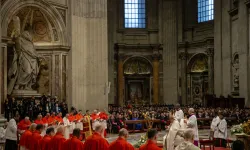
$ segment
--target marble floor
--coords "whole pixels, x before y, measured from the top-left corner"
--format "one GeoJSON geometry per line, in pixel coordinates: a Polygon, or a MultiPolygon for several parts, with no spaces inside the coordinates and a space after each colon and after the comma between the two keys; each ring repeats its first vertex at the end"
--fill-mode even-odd
{"type": "MultiPolygon", "coordinates": [[[[143,135],[146,133],[133,133],[135,134],[130,134],[128,140],[128,142],[132,144],[132,145],[136,144],[141,137],[141,135],[143,135]]],[[[207,130],[199,130],[199,138],[204,139],[208,139],[209,137],[209,132],[211,131],[207,130]]],[[[162,143],[163,141],[163,136],[166,135],[166,131],[160,131],[158,135],[158,139],[157,143],[162,143]]],[[[108,137],[106,138],[108,142],[111,142],[115,140],[118,136],[117,134],[108,134],[108,137]]],[[[233,134],[232,136],[229,130],[228,131],[228,138],[234,140],[235,140],[235,136],[233,134]]]]}

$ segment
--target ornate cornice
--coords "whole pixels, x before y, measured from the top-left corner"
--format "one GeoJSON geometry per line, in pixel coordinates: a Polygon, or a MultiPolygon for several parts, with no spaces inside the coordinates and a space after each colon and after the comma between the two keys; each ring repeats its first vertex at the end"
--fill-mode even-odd
{"type": "Polygon", "coordinates": [[[188,42],[188,45],[187,44],[187,42],[182,42],[178,43],[178,49],[188,48],[197,47],[203,47],[209,45],[213,45],[214,41],[214,38],[212,37],[208,37],[210,38],[206,38],[202,40],[196,41],[194,41],[188,42]]]}

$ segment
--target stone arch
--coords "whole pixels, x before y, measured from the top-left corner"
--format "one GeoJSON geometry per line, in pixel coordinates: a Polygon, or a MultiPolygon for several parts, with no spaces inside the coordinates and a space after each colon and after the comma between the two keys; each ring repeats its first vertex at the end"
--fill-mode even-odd
{"type": "Polygon", "coordinates": [[[28,0],[24,1],[16,0],[10,0],[12,1],[7,1],[2,7],[1,11],[2,17],[1,15],[2,36],[7,36],[7,32],[8,26],[14,16],[22,9],[26,7],[34,7],[38,8],[48,17],[55,27],[56,31],[57,32],[59,41],[55,44],[60,45],[68,46],[68,41],[66,37],[65,30],[66,27],[64,22],[63,19],[58,11],[52,6],[48,3],[44,1],[40,1],[28,0]]]}
{"type": "Polygon", "coordinates": [[[149,59],[145,58],[147,57],[137,56],[133,56],[128,58],[124,61],[123,66],[124,70],[124,74],[152,74],[152,64],[149,59]],[[137,73],[134,69],[135,68],[137,67],[142,67],[140,68],[136,68],[142,72],[138,71],[137,73]],[[128,73],[129,71],[127,70],[131,69],[133,70],[129,73],[128,73]],[[133,69],[132,67],[132,65],[134,65],[133,69]]]}
{"type": "Polygon", "coordinates": [[[206,54],[202,53],[200,53],[193,55],[190,59],[189,58],[187,71],[188,73],[193,72],[203,72],[208,71],[208,56],[206,54]]]}

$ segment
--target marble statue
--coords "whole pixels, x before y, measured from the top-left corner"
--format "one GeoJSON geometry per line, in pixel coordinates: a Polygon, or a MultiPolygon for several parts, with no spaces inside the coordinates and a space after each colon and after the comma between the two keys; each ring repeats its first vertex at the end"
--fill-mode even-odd
{"type": "Polygon", "coordinates": [[[32,34],[27,30],[23,30],[25,31],[21,32],[20,27],[20,21],[19,17],[15,16],[13,19],[14,25],[14,30],[12,36],[15,43],[14,52],[14,57],[10,68],[8,71],[8,76],[9,80],[8,87],[8,92],[9,96],[11,94],[13,90],[33,90],[32,87],[36,82],[36,79],[38,75],[39,71],[39,59],[41,58],[37,53],[32,40],[32,34]]]}

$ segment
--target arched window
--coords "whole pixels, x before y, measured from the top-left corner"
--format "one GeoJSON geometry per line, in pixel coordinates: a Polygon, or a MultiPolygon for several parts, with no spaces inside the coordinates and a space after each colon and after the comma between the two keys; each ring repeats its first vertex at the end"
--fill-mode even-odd
{"type": "Polygon", "coordinates": [[[198,0],[198,22],[201,23],[199,22],[204,22],[209,21],[214,19],[214,0],[198,0]]]}
{"type": "Polygon", "coordinates": [[[124,0],[124,22],[125,28],[145,28],[146,26],[146,15],[145,0],[124,0]]]}

